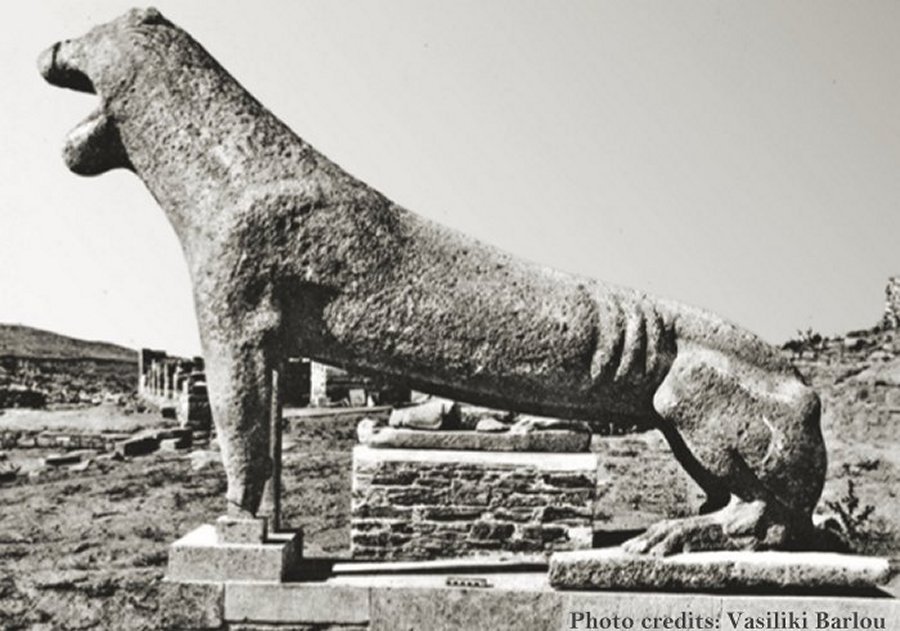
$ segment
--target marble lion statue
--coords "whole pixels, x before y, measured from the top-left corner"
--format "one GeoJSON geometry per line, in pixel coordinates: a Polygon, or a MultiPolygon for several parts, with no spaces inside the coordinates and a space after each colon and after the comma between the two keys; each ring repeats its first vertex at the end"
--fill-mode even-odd
{"type": "Polygon", "coordinates": [[[167,216],[182,245],[192,281],[214,419],[226,468],[228,514],[238,518],[256,515],[271,467],[268,418],[272,394],[272,373],[289,356],[305,356],[330,364],[401,379],[416,389],[474,404],[566,419],[603,420],[628,426],[647,422],[665,435],[676,458],[708,495],[699,515],[660,522],[624,545],[634,553],[666,554],[699,549],[799,549],[813,541],[812,511],[821,494],[826,467],[818,397],[774,347],[714,314],[644,293],[549,269],[523,260],[409,212],[331,162],[256,101],[193,38],[153,9],[134,10],[77,38],[56,43],[39,57],[40,72],[50,84],[99,95],[99,107],[67,136],[63,154],[69,170],[88,176],[123,167],[139,176],[167,216]]]}

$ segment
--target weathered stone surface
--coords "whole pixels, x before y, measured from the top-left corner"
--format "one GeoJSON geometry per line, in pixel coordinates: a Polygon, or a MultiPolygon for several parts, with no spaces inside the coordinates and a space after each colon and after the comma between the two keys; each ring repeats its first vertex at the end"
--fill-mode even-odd
{"type": "Polygon", "coordinates": [[[466,589],[455,590],[445,596],[434,591],[404,588],[373,589],[371,600],[371,631],[395,631],[399,629],[422,629],[431,628],[463,630],[487,629],[496,630],[526,629],[533,630],[554,630],[560,628],[557,621],[561,618],[560,602],[552,593],[525,591],[504,591],[496,594],[491,590],[466,589]]]}
{"type": "Polygon", "coordinates": [[[152,435],[145,435],[132,438],[115,443],[115,452],[122,456],[136,456],[145,455],[156,451],[159,447],[159,439],[152,435]]]}
{"type": "Polygon", "coordinates": [[[689,591],[746,589],[865,590],[887,582],[892,574],[888,559],[825,553],[724,551],[687,553],[666,557],[655,557],[628,553],[619,548],[555,553],[551,559],[549,577],[550,583],[558,589],[651,589],[689,591]]]}
{"type": "Polygon", "coordinates": [[[194,429],[208,429],[211,424],[211,410],[208,396],[205,390],[205,386],[193,386],[190,393],[181,395],[176,410],[176,417],[182,427],[194,429]]]}
{"type": "Polygon", "coordinates": [[[479,421],[487,419],[497,420],[506,425],[510,425],[514,420],[516,414],[509,411],[465,404],[460,405],[459,413],[460,417],[460,429],[475,429],[479,421]]]}
{"type": "Polygon", "coordinates": [[[366,445],[378,448],[430,449],[486,451],[559,452],[587,452],[590,445],[590,434],[561,430],[520,433],[490,433],[461,430],[457,431],[439,431],[415,430],[386,427],[374,429],[368,437],[366,445]]]}
{"type": "Polygon", "coordinates": [[[509,431],[510,426],[494,418],[483,418],[477,422],[475,429],[478,432],[493,433],[499,433],[509,431]]]}
{"type": "Polygon", "coordinates": [[[353,625],[367,623],[369,619],[369,600],[367,592],[363,590],[333,585],[296,583],[275,586],[268,585],[232,584],[227,586],[225,598],[225,619],[236,621],[254,621],[276,623],[303,623],[312,625],[341,624],[353,625]]]}
{"type": "Polygon", "coordinates": [[[526,630],[545,631],[584,629],[736,630],[755,629],[896,629],[900,608],[896,599],[805,596],[780,596],[768,597],[690,593],[566,592],[549,590],[541,573],[484,573],[475,568],[437,568],[425,574],[358,575],[330,580],[323,584],[226,584],[226,602],[231,598],[232,616],[225,616],[228,631],[357,631],[364,629],[391,631],[418,629],[515,631],[526,630]],[[448,577],[463,584],[468,578],[487,580],[489,588],[448,587],[448,577]],[[366,622],[354,623],[341,622],[349,616],[366,613],[366,622]],[[327,610],[316,605],[332,605],[327,610]]]}
{"type": "Polygon", "coordinates": [[[591,429],[589,424],[583,421],[578,421],[541,417],[530,415],[520,415],[510,427],[510,431],[514,433],[527,433],[543,431],[566,431],[591,435],[591,429]]]}
{"type": "Polygon", "coordinates": [[[165,440],[185,440],[190,441],[192,437],[192,430],[188,428],[166,428],[168,429],[152,430],[151,433],[157,437],[160,441],[165,440]]]}
{"type": "Polygon", "coordinates": [[[245,543],[256,544],[264,542],[268,531],[266,518],[237,518],[223,515],[217,518],[215,525],[216,535],[218,543],[245,543]]]}
{"type": "Polygon", "coordinates": [[[382,427],[386,424],[379,420],[366,417],[360,421],[357,426],[357,437],[359,442],[366,445],[370,439],[371,439],[377,428],[382,427]]]}
{"type": "Polygon", "coordinates": [[[430,430],[437,430],[448,425],[447,421],[452,416],[458,417],[458,413],[453,413],[455,403],[440,399],[433,399],[417,405],[395,409],[391,412],[388,423],[391,427],[430,430]]]}
{"type": "Polygon", "coordinates": [[[192,436],[176,438],[171,438],[160,440],[159,447],[160,451],[177,451],[190,448],[192,445],[192,436]]]}
{"type": "MultiPolygon", "coordinates": [[[[820,402],[778,350],[713,314],[638,292],[551,270],[529,263],[412,214],[345,172],[295,135],[245,91],[199,44],[153,9],[135,10],[78,38],[57,43],[39,58],[40,73],[52,84],[99,94],[100,106],[66,138],[64,158],[71,171],[89,176],[122,167],[136,172],[165,211],[182,244],[193,282],[213,415],[226,458],[227,498],[234,511],[256,513],[270,470],[268,415],[271,408],[271,372],[288,356],[306,354],[327,362],[403,378],[411,387],[476,404],[568,419],[612,418],[628,429],[635,419],[653,419],[709,497],[710,515],[663,523],[629,545],[632,551],[666,553],[703,546],[756,548],[806,544],[815,540],[810,514],[821,493],[826,463],[819,423],[820,402]],[[727,505],[729,498],[755,498],[727,505]]],[[[165,374],[161,385],[169,390],[171,375],[165,374]]]]}
{"type": "Polygon", "coordinates": [[[271,533],[265,542],[256,544],[242,543],[219,543],[215,527],[211,525],[204,525],[197,528],[172,544],[169,549],[167,579],[174,581],[199,581],[203,582],[242,581],[250,582],[263,581],[282,581],[296,567],[302,552],[302,538],[300,533],[271,533]]]}
{"type": "Polygon", "coordinates": [[[48,466],[53,466],[55,467],[80,463],[84,459],[97,456],[97,452],[92,450],[78,450],[60,454],[53,454],[47,455],[44,459],[44,464],[48,466]]]}

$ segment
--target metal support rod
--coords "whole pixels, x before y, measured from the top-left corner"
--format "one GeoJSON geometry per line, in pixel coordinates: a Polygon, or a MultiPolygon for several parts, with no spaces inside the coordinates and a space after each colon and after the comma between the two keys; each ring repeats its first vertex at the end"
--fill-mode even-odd
{"type": "Polygon", "coordinates": [[[268,517],[269,521],[268,529],[273,532],[281,531],[281,486],[282,458],[282,415],[281,368],[272,371],[271,378],[271,401],[269,415],[269,454],[272,464],[271,475],[266,484],[263,497],[261,513],[268,517]]]}

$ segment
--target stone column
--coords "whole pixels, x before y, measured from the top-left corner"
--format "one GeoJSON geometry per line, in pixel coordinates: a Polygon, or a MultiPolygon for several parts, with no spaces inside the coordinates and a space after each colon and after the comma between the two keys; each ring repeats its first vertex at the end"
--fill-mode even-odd
{"type": "Polygon", "coordinates": [[[149,349],[141,349],[139,353],[138,370],[138,395],[145,395],[146,375],[147,371],[149,368],[149,349]]]}
{"type": "Polygon", "coordinates": [[[167,365],[166,378],[167,376],[166,385],[166,397],[170,399],[175,399],[175,373],[178,365],[171,363],[167,365]]]}
{"type": "Polygon", "coordinates": [[[328,401],[326,388],[327,384],[327,371],[326,366],[314,361],[310,361],[310,407],[318,407],[325,406],[328,401]]]}
{"type": "Polygon", "coordinates": [[[178,398],[183,390],[183,383],[186,373],[181,362],[176,365],[173,377],[173,385],[172,394],[174,398],[178,398]]]}

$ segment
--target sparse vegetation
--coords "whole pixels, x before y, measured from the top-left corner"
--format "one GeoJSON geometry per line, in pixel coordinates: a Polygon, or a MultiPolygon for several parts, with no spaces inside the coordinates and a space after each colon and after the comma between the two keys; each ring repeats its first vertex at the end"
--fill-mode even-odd
{"type": "Polygon", "coordinates": [[[847,478],[846,492],[839,500],[826,502],[826,506],[834,512],[840,527],[852,546],[858,546],[867,539],[867,534],[870,519],[876,507],[870,504],[862,506],[859,498],[856,493],[853,478],[847,478]]]}
{"type": "Polygon", "coordinates": [[[834,515],[825,523],[825,527],[840,537],[850,551],[860,554],[878,555],[883,554],[895,554],[898,542],[895,530],[882,518],[875,515],[876,506],[862,502],[857,492],[857,485],[854,481],[854,476],[877,469],[880,463],[876,460],[866,460],[853,465],[845,462],[842,467],[846,482],[846,490],[839,499],[826,501],[825,505],[834,515]]]}
{"type": "Polygon", "coordinates": [[[805,329],[807,330],[798,330],[798,338],[801,344],[810,348],[815,348],[821,345],[823,341],[822,335],[810,328],[805,329]]]}

